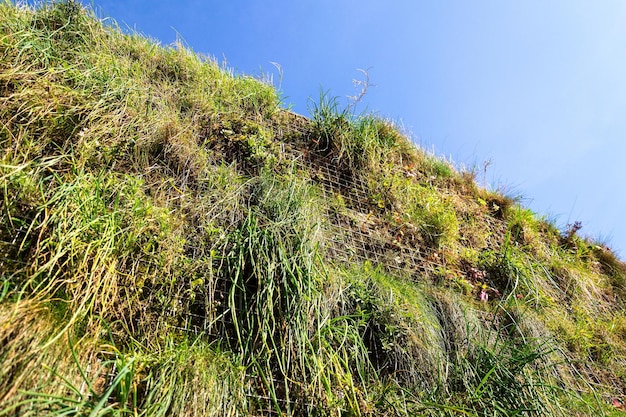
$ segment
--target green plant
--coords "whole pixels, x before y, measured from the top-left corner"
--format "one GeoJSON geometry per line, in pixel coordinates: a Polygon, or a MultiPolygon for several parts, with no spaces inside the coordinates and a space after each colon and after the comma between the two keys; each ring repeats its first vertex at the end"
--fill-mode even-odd
{"type": "Polygon", "coordinates": [[[625,385],[624,264],[608,248],[572,233],[568,236],[503,194],[478,188],[471,174],[458,173],[451,163],[416,147],[391,121],[343,107],[326,91],[312,107],[312,120],[282,110],[274,88],[197,55],[181,43],[164,48],[134,33],[123,32],[112,20],[101,21],[77,2],[65,0],[30,6],[0,1],[0,383],[0,415],[228,415],[524,415],[609,414],[612,409],[596,404],[603,398],[616,398],[625,385]],[[489,291],[489,298],[480,298],[477,289],[489,291]]]}

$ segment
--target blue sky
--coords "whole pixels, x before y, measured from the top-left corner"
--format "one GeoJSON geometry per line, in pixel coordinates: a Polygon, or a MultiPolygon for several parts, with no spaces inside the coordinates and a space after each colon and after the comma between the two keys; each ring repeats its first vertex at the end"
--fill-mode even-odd
{"type": "Polygon", "coordinates": [[[280,85],[286,104],[306,116],[310,99],[316,100],[322,87],[347,102],[347,96],[357,93],[351,80],[362,77],[358,69],[368,69],[373,86],[358,106],[403,124],[416,143],[452,160],[458,166],[475,167],[482,172],[483,162],[492,161],[487,172],[487,185],[523,199],[525,206],[554,220],[560,226],[582,220],[581,233],[608,242],[623,258],[626,254],[625,187],[626,175],[626,2],[619,0],[539,0],[509,1],[494,0],[460,1],[391,0],[387,1],[319,0],[233,1],[84,0],[84,4],[93,5],[101,17],[108,16],[168,46],[180,36],[191,49],[214,57],[239,72],[251,75],[272,74],[276,85],[280,79],[272,61],[281,65],[283,76],[280,85]]]}

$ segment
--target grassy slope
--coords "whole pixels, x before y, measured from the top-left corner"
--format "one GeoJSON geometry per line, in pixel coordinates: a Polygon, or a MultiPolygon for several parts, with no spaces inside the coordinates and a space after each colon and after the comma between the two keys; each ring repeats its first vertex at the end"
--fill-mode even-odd
{"type": "Polygon", "coordinates": [[[626,384],[626,268],[607,248],[579,237],[574,230],[564,233],[504,196],[477,187],[470,173],[461,173],[415,147],[386,121],[341,110],[334,100],[322,96],[311,121],[282,110],[274,89],[253,79],[232,74],[181,46],[167,48],[100,22],[71,1],[32,10],[4,2],[0,8],[0,415],[251,415],[269,407],[297,415],[619,415],[610,399],[624,399],[626,384]],[[333,256],[333,224],[343,218],[344,228],[357,227],[357,214],[346,202],[351,190],[328,194],[314,173],[317,160],[332,160],[338,176],[365,183],[367,214],[392,239],[425,254],[419,270],[391,270],[382,265],[333,256]],[[192,320],[204,322],[207,333],[197,335],[179,330],[192,320]],[[296,165],[285,148],[296,150],[310,162],[296,165]],[[479,302],[481,291],[490,298],[479,302]]]}

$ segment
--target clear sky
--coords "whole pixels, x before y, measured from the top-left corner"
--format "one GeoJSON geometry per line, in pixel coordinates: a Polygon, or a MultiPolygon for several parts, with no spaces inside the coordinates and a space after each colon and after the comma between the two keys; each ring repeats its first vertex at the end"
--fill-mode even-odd
{"type": "Polygon", "coordinates": [[[179,37],[193,50],[213,56],[238,72],[253,75],[270,74],[292,110],[307,115],[309,99],[317,100],[321,87],[348,103],[346,96],[357,94],[351,80],[362,77],[358,69],[368,69],[373,86],[358,106],[403,124],[416,143],[452,160],[458,166],[477,167],[481,186],[484,161],[492,161],[487,171],[487,186],[523,198],[523,204],[563,226],[578,220],[584,224],[581,233],[608,243],[624,258],[626,254],[626,82],[626,2],[622,0],[427,1],[423,0],[287,0],[264,1],[242,0],[128,0],[82,0],[93,6],[100,17],[108,16],[168,46],[179,37]],[[279,76],[272,62],[280,64],[283,75],[279,86],[279,76]]]}

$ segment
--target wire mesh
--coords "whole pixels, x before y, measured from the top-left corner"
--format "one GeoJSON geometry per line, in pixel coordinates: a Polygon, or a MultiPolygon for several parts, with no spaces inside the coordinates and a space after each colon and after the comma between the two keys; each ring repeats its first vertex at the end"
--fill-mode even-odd
{"type": "Polygon", "coordinates": [[[276,130],[281,136],[277,136],[276,140],[281,142],[283,155],[294,162],[300,169],[308,173],[311,179],[322,191],[326,201],[332,200],[339,195],[346,207],[340,212],[326,205],[324,213],[328,229],[326,245],[326,255],[334,261],[348,263],[366,261],[396,272],[402,271],[411,275],[424,273],[430,260],[427,254],[416,245],[410,245],[402,242],[399,236],[403,234],[402,227],[413,227],[409,225],[398,226],[390,224],[381,214],[381,210],[373,200],[370,185],[363,177],[347,172],[338,159],[332,156],[324,156],[320,153],[306,148],[312,143],[310,121],[303,116],[291,114],[295,122],[276,130]],[[300,134],[300,140],[296,146],[286,143],[287,139],[300,134]]]}

